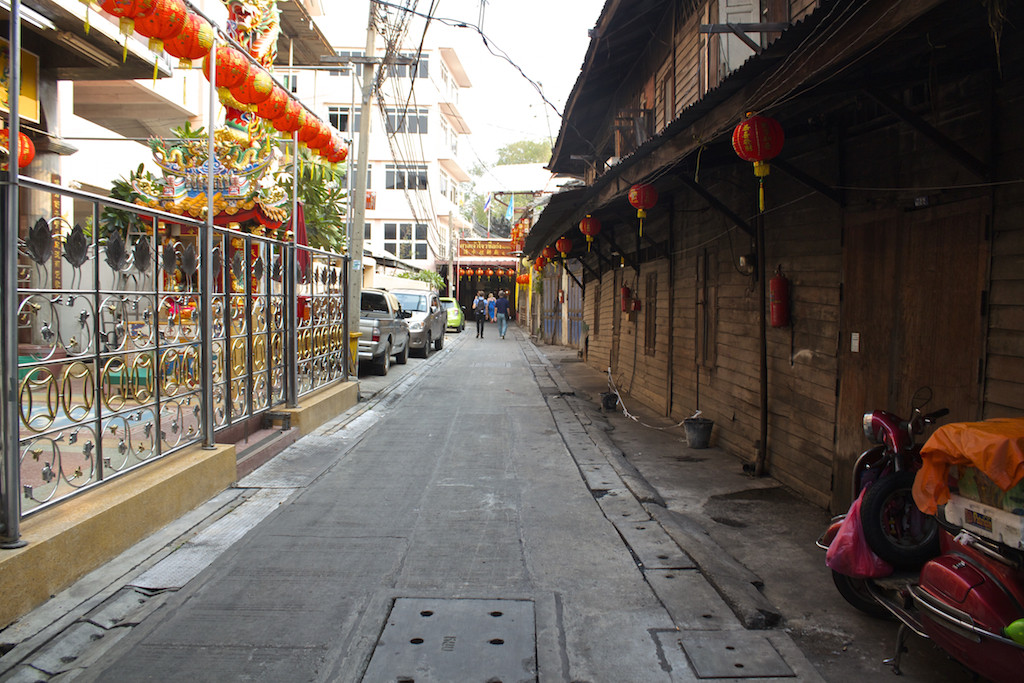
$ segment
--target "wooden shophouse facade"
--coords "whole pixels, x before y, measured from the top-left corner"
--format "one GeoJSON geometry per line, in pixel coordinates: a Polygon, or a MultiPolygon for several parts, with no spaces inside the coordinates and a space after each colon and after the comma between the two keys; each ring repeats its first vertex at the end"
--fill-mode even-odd
{"type": "Polygon", "coordinates": [[[949,407],[951,420],[963,421],[1024,414],[1024,166],[1024,127],[1019,122],[1024,103],[1024,7],[1006,0],[608,0],[597,23],[582,71],[567,105],[550,169],[582,177],[587,187],[555,196],[527,239],[526,250],[532,256],[564,234],[575,243],[565,264],[583,276],[587,361],[602,371],[610,367],[618,388],[677,421],[699,410],[715,422],[712,443],[765,471],[821,506],[846,509],[852,460],[866,447],[860,416],[875,408],[907,415],[915,390],[931,388],[930,409],[949,407]],[[764,180],[765,211],[759,211],[757,179],[731,147],[732,130],[750,112],[772,117],[783,126],[786,144],[764,180]],[[775,328],[766,323],[765,282],[779,272],[789,283],[790,324],[775,328]],[[626,199],[630,186],[652,184],[660,196],[639,230],[637,212],[626,199]],[[577,225],[587,214],[600,220],[601,229],[589,251],[577,225]]]}

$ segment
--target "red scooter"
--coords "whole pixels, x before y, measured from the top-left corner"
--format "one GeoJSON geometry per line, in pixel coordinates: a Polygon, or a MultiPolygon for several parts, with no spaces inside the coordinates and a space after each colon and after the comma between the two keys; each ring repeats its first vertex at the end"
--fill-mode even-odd
{"type": "MultiPolygon", "coordinates": [[[[994,681],[1020,681],[1024,673],[1024,516],[955,494],[933,517],[923,514],[912,501],[913,474],[921,467],[921,448],[914,445],[914,435],[947,411],[923,415],[916,408],[911,420],[904,422],[881,410],[864,416],[865,433],[881,446],[866,452],[856,463],[855,487],[866,487],[861,512],[865,540],[875,553],[890,546],[914,551],[887,556],[896,571],[887,577],[855,578],[832,571],[839,592],[854,606],[873,616],[894,616],[901,622],[894,657],[885,661],[899,674],[900,659],[910,632],[930,639],[970,669],[994,681]],[[889,540],[883,543],[874,535],[879,520],[889,520],[881,524],[889,540]],[[875,478],[868,474],[874,467],[864,463],[879,462],[882,469],[875,478]],[[894,463],[904,454],[902,471],[894,463]],[[901,509],[907,518],[898,519],[901,509]]],[[[979,439],[936,439],[937,433],[925,446],[925,459],[940,451],[938,446],[929,449],[934,440],[950,453],[948,462],[968,464],[970,454],[957,453],[955,443],[978,444],[979,439]]],[[[939,429],[964,434],[982,424],[996,450],[1003,449],[999,427],[989,429],[990,423],[955,423],[939,429]]],[[[829,548],[845,516],[836,517],[817,545],[829,548]]],[[[972,488],[976,477],[969,465],[960,472],[968,472],[972,488]]],[[[1015,443],[1018,451],[1024,451],[1024,435],[1015,443]]],[[[1016,421],[1020,434],[1024,434],[1024,422],[1016,421]]]]}

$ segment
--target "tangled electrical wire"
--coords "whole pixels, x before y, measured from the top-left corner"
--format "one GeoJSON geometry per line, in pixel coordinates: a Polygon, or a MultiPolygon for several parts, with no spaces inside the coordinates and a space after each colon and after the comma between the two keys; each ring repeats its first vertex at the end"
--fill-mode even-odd
{"type": "MultiPolygon", "coordinates": [[[[661,431],[683,427],[685,422],[685,419],[676,424],[664,427],[659,427],[648,424],[644,422],[636,415],[629,412],[613,379],[611,367],[607,368],[609,392],[602,395],[602,405],[607,410],[614,410],[616,405],[621,406],[622,412],[624,416],[643,426],[654,430],[661,431]],[[616,400],[613,404],[610,399],[613,395],[616,400]]],[[[699,417],[702,411],[698,410],[688,419],[699,417]]]]}

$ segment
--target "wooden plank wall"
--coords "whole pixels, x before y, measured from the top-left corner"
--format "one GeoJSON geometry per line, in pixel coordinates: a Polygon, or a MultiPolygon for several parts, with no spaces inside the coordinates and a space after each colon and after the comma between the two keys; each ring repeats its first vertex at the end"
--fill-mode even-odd
{"type": "MultiPolygon", "coordinates": [[[[1024,417],[1024,223],[1020,220],[1024,212],[1024,184],[998,186],[994,193],[995,209],[993,213],[992,256],[988,319],[986,381],[983,397],[983,417],[1024,417]]],[[[1020,177],[1020,157],[1024,152],[1024,136],[1019,125],[1019,113],[1024,105],[1024,88],[1020,69],[1008,69],[1009,54],[1004,64],[1005,81],[1000,88],[999,106],[996,115],[998,134],[1002,151],[997,176],[1001,178],[1020,177]]],[[[1015,50],[1019,60],[1021,51],[1018,45],[1015,50]]]]}

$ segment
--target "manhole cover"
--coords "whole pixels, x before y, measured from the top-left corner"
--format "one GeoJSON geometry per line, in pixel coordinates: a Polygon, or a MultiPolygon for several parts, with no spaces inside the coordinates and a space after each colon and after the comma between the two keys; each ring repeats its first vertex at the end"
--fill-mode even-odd
{"type": "Polygon", "coordinates": [[[430,681],[483,681],[506,683],[536,681],[535,621],[532,601],[518,600],[440,599],[399,598],[395,602],[363,678],[367,682],[390,681],[405,683],[424,683],[430,681]]]}
{"type": "Polygon", "coordinates": [[[715,632],[689,633],[680,637],[680,643],[699,678],[705,679],[728,678],[795,677],[794,672],[785,662],[774,647],[763,635],[742,631],[717,631],[715,632]]]}

